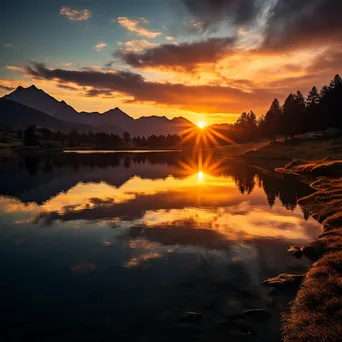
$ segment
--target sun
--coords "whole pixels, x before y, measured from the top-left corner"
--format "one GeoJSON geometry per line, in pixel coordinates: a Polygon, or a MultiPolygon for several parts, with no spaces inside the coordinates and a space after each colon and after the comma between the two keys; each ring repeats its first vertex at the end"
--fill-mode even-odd
{"type": "Polygon", "coordinates": [[[205,127],[205,122],[202,120],[198,122],[198,126],[201,130],[202,129],[205,127]]]}

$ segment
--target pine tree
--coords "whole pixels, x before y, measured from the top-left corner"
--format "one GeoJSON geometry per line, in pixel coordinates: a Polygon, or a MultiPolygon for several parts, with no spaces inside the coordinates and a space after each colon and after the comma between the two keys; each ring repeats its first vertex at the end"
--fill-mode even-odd
{"type": "Polygon", "coordinates": [[[270,108],[266,114],[265,116],[264,123],[265,134],[269,137],[270,137],[275,143],[277,134],[279,134],[280,130],[280,123],[282,112],[279,102],[280,101],[276,98],[275,98],[272,103],[270,108]]]}
{"type": "Polygon", "coordinates": [[[39,142],[36,134],[36,130],[35,126],[28,126],[24,133],[24,144],[27,146],[35,146],[39,145],[39,142]]]}

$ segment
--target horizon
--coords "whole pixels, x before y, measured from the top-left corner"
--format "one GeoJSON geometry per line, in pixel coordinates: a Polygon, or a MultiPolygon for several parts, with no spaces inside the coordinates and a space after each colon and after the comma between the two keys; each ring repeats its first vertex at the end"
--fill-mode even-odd
{"type": "Polygon", "coordinates": [[[183,117],[196,124],[201,123],[208,125],[235,122],[242,112],[253,110],[258,117],[265,114],[274,98],[278,98],[282,104],[288,94],[300,90],[305,96],[314,84],[319,89],[330,81],[335,74],[339,72],[342,46],[340,42],[342,30],[338,19],[342,11],[342,5],[332,1],[311,0],[297,5],[293,1],[275,0],[235,1],[185,0],[139,1],[135,0],[123,1],[95,3],[91,0],[47,3],[40,0],[32,4],[20,4],[22,12],[18,11],[16,0],[6,5],[0,16],[1,22],[0,49],[2,57],[0,61],[0,96],[4,96],[20,86],[27,87],[32,83],[59,101],[64,101],[78,111],[103,112],[117,107],[134,118],[149,116],[183,117]]]}

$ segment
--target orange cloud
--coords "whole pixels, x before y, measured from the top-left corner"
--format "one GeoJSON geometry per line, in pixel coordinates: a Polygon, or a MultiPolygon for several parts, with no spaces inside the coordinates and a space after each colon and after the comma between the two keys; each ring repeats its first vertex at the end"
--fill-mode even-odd
{"type": "Polygon", "coordinates": [[[62,7],[60,10],[60,14],[68,18],[69,20],[74,21],[83,21],[87,20],[92,16],[92,12],[90,10],[86,9],[78,11],[74,9],[67,7],[62,7]]]}
{"type": "Polygon", "coordinates": [[[99,51],[103,49],[103,48],[107,46],[107,44],[105,43],[97,43],[99,44],[95,45],[94,49],[97,51],[99,51]]]}
{"type": "Polygon", "coordinates": [[[153,43],[148,41],[148,40],[142,39],[144,40],[133,40],[122,43],[120,42],[117,44],[122,47],[121,51],[128,52],[132,52],[137,53],[143,51],[143,50],[157,47],[160,44],[153,43]]]}
{"type": "Polygon", "coordinates": [[[25,73],[25,68],[23,68],[16,66],[11,65],[7,65],[5,68],[8,70],[12,71],[16,71],[21,73],[25,73]]]}
{"type": "Polygon", "coordinates": [[[143,24],[147,24],[148,22],[145,18],[141,18],[137,20],[130,19],[126,17],[118,17],[117,19],[119,24],[121,25],[131,32],[137,33],[138,35],[143,36],[150,38],[155,38],[161,35],[163,33],[159,32],[155,32],[147,29],[141,26],[143,24]]]}

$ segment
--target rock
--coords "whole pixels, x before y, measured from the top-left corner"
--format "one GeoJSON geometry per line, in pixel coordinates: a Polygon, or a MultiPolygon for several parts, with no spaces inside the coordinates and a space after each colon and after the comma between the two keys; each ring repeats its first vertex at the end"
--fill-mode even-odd
{"type": "Polygon", "coordinates": [[[216,333],[220,332],[219,333],[219,335],[222,335],[222,339],[225,336],[229,336],[234,335],[241,334],[241,336],[246,336],[251,335],[253,328],[250,322],[247,321],[242,318],[239,319],[229,320],[221,320],[216,323],[214,328],[216,333]]]}
{"type": "Polygon", "coordinates": [[[268,293],[270,295],[268,296],[274,297],[281,296],[281,292],[277,289],[275,287],[271,287],[268,293]]]}
{"type": "Polygon", "coordinates": [[[265,300],[265,302],[268,307],[273,307],[271,308],[277,307],[277,304],[274,298],[275,297],[269,296],[271,297],[267,297],[265,300]]]}
{"type": "Polygon", "coordinates": [[[330,128],[326,129],[323,133],[324,138],[330,139],[339,137],[341,134],[341,130],[339,129],[333,128],[330,128]]]}
{"type": "Polygon", "coordinates": [[[306,162],[300,159],[293,159],[290,163],[286,164],[284,168],[285,170],[292,169],[293,167],[301,165],[305,163],[306,162]]]}
{"type": "Polygon", "coordinates": [[[264,322],[269,320],[272,316],[273,315],[269,312],[263,309],[252,309],[244,311],[243,316],[243,317],[252,319],[259,322],[264,322]]]}
{"type": "Polygon", "coordinates": [[[317,261],[321,255],[317,249],[313,246],[315,244],[311,244],[303,247],[303,254],[311,260],[313,261],[317,261]]]}
{"type": "Polygon", "coordinates": [[[196,325],[201,325],[202,318],[202,314],[201,313],[191,312],[187,312],[183,313],[179,320],[180,323],[196,325]]]}
{"type": "Polygon", "coordinates": [[[297,246],[292,246],[292,244],[288,250],[289,253],[293,253],[291,254],[298,259],[300,259],[302,257],[303,253],[302,248],[297,246]]]}
{"type": "Polygon", "coordinates": [[[329,156],[325,158],[322,160],[325,162],[332,161],[340,159],[338,158],[333,156],[329,156]]]}
{"type": "Polygon", "coordinates": [[[228,318],[233,318],[242,317],[242,315],[245,309],[243,305],[240,301],[233,297],[234,298],[227,298],[223,300],[221,306],[221,310],[224,316],[228,318]]]}
{"type": "Polygon", "coordinates": [[[305,276],[305,275],[285,274],[280,274],[279,276],[267,279],[268,280],[263,281],[263,284],[268,285],[270,285],[277,288],[295,288],[295,289],[299,287],[305,276]]]}
{"type": "Polygon", "coordinates": [[[231,321],[234,326],[235,326],[243,332],[244,332],[250,335],[252,332],[253,328],[249,322],[243,319],[235,319],[231,321]]]}
{"type": "Polygon", "coordinates": [[[179,323],[176,328],[180,330],[182,333],[191,334],[199,334],[201,331],[201,327],[193,324],[183,323],[179,323]]]}

